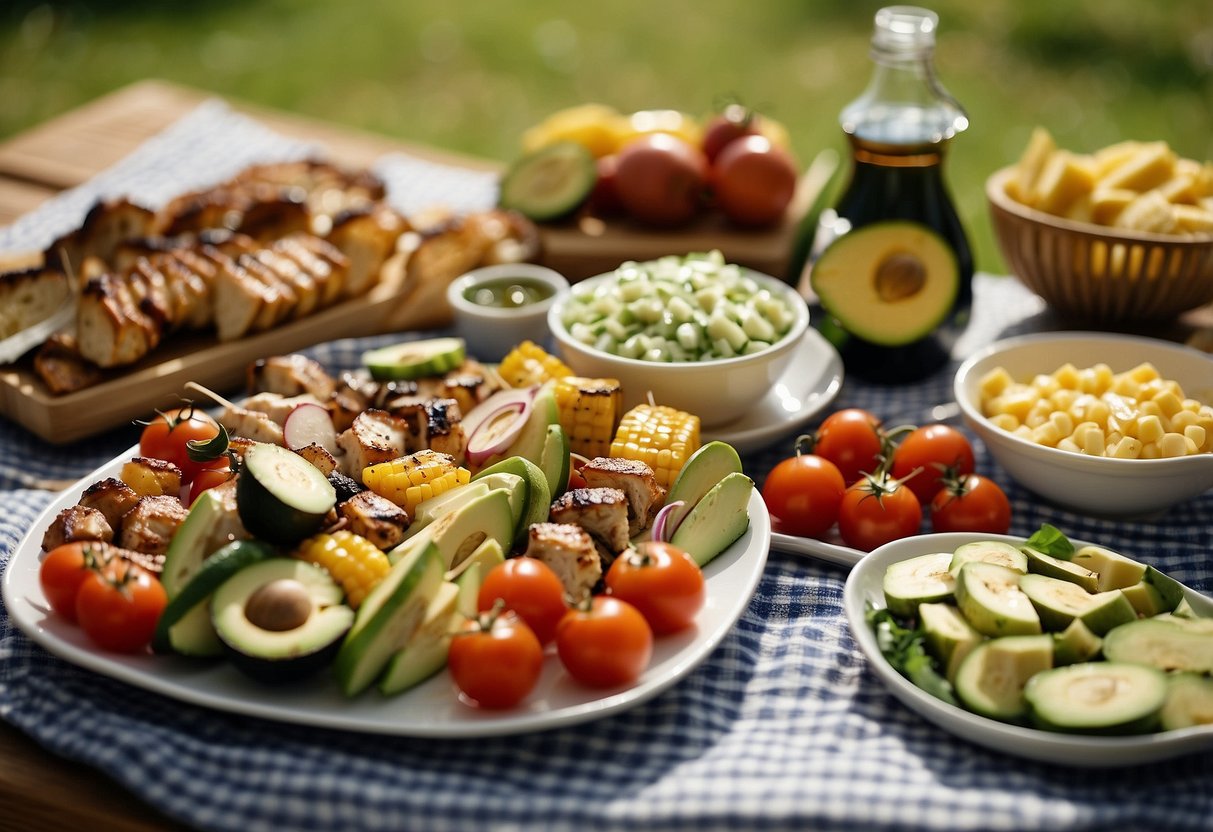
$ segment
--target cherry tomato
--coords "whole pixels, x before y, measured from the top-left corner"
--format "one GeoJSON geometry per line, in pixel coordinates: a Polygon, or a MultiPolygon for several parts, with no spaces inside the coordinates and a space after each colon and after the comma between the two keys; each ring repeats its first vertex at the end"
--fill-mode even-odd
{"type": "Polygon", "coordinates": [[[622,213],[624,209],[618,193],[617,184],[618,158],[615,154],[600,157],[596,161],[597,175],[594,186],[588,198],[588,204],[593,213],[602,216],[612,216],[622,213]]]}
{"type": "Polygon", "coordinates": [[[219,426],[205,411],[189,406],[160,413],[144,427],[140,439],[140,455],[171,462],[181,469],[184,481],[190,481],[204,468],[227,463],[222,458],[211,463],[198,463],[188,458],[187,445],[190,440],[207,441],[219,433],[219,426]]]}
{"type": "Polygon", "coordinates": [[[592,598],[586,606],[570,609],[560,623],[556,639],[558,656],[569,674],[580,683],[592,687],[613,687],[632,683],[643,673],[652,656],[653,632],[643,615],[632,605],[618,598],[600,595],[592,598]]]}
{"type": "Polygon", "coordinates": [[[111,562],[104,570],[93,570],[81,583],[76,601],[77,620],[88,637],[101,648],[116,652],[133,653],[144,649],[150,641],[158,621],[167,603],[167,595],[160,582],[155,576],[135,564],[120,559],[111,562]]]}
{"type": "Polygon", "coordinates": [[[933,530],[937,532],[949,532],[970,531],[995,534],[1005,534],[1010,527],[1011,509],[1009,500],[997,483],[979,474],[969,474],[952,480],[937,492],[930,505],[930,517],[933,530]]]}
{"type": "Polygon", "coordinates": [[[782,219],[795,193],[798,177],[794,162],[787,152],[773,145],[767,137],[760,135],[747,135],[732,141],[721,151],[712,168],[712,187],[717,205],[730,220],[739,225],[754,227],[773,225],[782,219]]]}
{"type": "Polygon", "coordinates": [[[813,453],[834,463],[838,468],[848,486],[860,480],[862,473],[874,471],[878,467],[882,446],[879,418],[867,411],[855,407],[835,412],[825,419],[816,431],[812,448],[813,453]]]}
{"type": "Polygon", "coordinates": [[[192,505],[199,495],[203,492],[226,482],[235,475],[230,467],[230,462],[225,460],[222,467],[206,468],[200,470],[190,483],[188,498],[188,504],[192,505]]]}
{"type": "Polygon", "coordinates": [[[615,176],[616,191],[623,206],[636,219],[656,225],[672,226],[686,223],[699,211],[708,176],[707,159],[700,150],[679,138],[667,133],[654,133],[635,138],[619,151],[615,176]]]}
{"type": "Polygon", "coordinates": [[[920,502],[911,490],[887,475],[877,473],[869,479],[865,478],[849,487],[843,499],[838,520],[839,531],[846,545],[869,551],[891,541],[910,536],[917,532],[923,519],[920,502]]]}
{"type": "Polygon", "coordinates": [[[534,633],[515,612],[499,609],[466,621],[462,629],[452,637],[448,657],[448,666],[455,683],[465,697],[481,707],[494,709],[514,707],[532,691],[541,674],[543,662],[543,648],[534,633]]]}
{"type": "Polygon", "coordinates": [[[837,520],[840,506],[847,487],[837,465],[817,455],[797,453],[797,456],[782,460],[769,473],[761,490],[777,531],[804,537],[818,537],[830,529],[837,520]]]}
{"type": "Polygon", "coordinates": [[[893,453],[891,475],[898,479],[906,478],[906,486],[911,489],[923,504],[928,504],[943,486],[943,477],[948,469],[952,469],[959,475],[973,473],[975,465],[973,449],[964,435],[956,429],[944,424],[932,424],[914,429],[904,438],[893,453]],[[916,475],[909,477],[915,469],[921,469],[916,475]]]}
{"type": "Polygon", "coordinates": [[[559,624],[568,609],[564,599],[563,583],[553,570],[540,560],[529,557],[518,557],[509,559],[491,569],[482,583],[478,597],[478,609],[482,612],[490,610],[498,599],[502,600],[506,609],[515,611],[525,622],[542,644],[546,644],[554,638],[559,624]]]}
{"type": "Polygon", "coordinates": [[[702,144],[702,148],[709,161],[714,161],[724,148],[737,139],[758,133],[758,124],[761,118],[758,114],[741,104],[734,103],[726,106],[724,110],[710,119],[705,128],[702,144]]]}
{"type": "Polygon", "coordinates": [[[76,600],[81,585],[96,569],[104,567],[109,558],[109,546],[85,542],[73,542],[58,546],[47,554],[41,564],[39,574],[40,586],[53,611],[74,623],[77,621],[76,600]]]}
{"type": "Polygon", "coordinates": [[[640,612],[656,635],[672,633],[689,627],[704,604],[706,596],[705,582],[700,568],[686,551],[663,542],[647,542],[621,554],[614,560],[605,577],[605,583],[611,595],[629,603],[640,612]]]}

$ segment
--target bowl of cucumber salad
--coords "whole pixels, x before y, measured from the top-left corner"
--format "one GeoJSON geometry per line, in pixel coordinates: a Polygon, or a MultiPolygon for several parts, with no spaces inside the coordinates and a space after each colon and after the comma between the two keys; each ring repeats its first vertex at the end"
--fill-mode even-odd
{"type": "Polygon", "coordinates": [[[1128,553],[1069,539],[1048,525],[1029,538],[969,533],[931,534],[901,539],[874,550],[849,574],[843,605],[853,634],[875,673],[897,699],[921,716],[959,737],[1005,753],[1062,765],[1093,768],[1134,765],[1213,748],[1213,601],[1128,553]]]}
{"type": "Polygon", "coordinates": [[[698,415],[704,425],[721,425],[739,418],[777,384],[790,363],[809,325],[808,307],[792,287],[776,279],[725,261],[719,251],[705,253],[665,257],[645,262],[626,262],[614,271],[578,283],[549,310],[548,324],[564,360],[580,376],[617,378],[623,385],[627,408],[649,399],[698,415]]]}

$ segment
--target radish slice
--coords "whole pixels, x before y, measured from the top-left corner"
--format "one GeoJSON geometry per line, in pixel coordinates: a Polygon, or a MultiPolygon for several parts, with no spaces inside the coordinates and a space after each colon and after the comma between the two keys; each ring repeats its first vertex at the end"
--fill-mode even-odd
{"type": "Polygon", "coordinates": [[[284,420],[283,431],[285,444],[288,448],[296,451],[309,445],[317,444],[336,457],[338,449],[337,434],[328,409],[321,405],[313,403],[302,403],[293,408],[284,420]]]}
{"type": "Polygon", "coordinates": [[[478,467],[494,455],[501,454],[512,445],[529,419],[531,407],[529,402],[508,402],[501,405],[480,422],[468,439],[466,454],[467,461],[474,467],[478,467]]]}
{"type": "Polygon", "coordinates": [[[684,501],[677,500],[662,507],[654,519],[651,535],[653,540],[659,542],[668,542],[673,536],[684,515],[678,510],[686,505],[684,501]]]}

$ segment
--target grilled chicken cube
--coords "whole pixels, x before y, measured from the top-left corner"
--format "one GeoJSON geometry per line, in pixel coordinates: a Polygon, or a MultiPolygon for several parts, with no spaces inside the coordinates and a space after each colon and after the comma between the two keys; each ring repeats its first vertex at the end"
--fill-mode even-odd
{"type": "Polygon", "coordinates": [[[465,458],[468,437],[462,425],[462,414],[455,399],[429,398],[413,395],[406,395],[390,400],[386,406],[388,411],[402,418],[407,425],[406,452],[413,452],[427,448],[453,456],[457,465],[462,464],[465,458]]]}
{"type": "Polygon", "coordinates": [[[43,550],[48,551],[66,543],[78,541],[98,541],[108,543],[113,540],[113,529],[102,512],[95,508],[76,505],[64,509],[59,513],[44,534],[41,544],[43,550]]]}
{"type": "Polygon", "coordinates": [[[634,536],[647,528],[664,501],[665,491],[657,482],[653,470],[643,462],[619,458],[597,457],[584,465],[580,470],[589,487],[612,487],[621,490],[627,497],[629,505],[629,535],[634,536]]]}
{"type": "Polygon", "coordinates": [[[266,413],[272,420],[280,425],[284,425],[287,416],[298,406],[302,404],[323,404],[317,398],[307,393],[296,396],[283,396],[279,394],[266,392],[253,395],[241,404],[246,409],[266,413]]]}
{"type": "Polygon", "coordinates": [[[137,457],[123,464],[119,478],[141,497],[146,496],[179,496],[182,483],[182,472],[178,466],[168,461],[141,457],[137,457]]]}
{"type": "Polygon", "coordinates": [[[576,488],[560,496],[551,506],[549,516],[552,523],[575,524],[583,528],[604,545],[608,557],[604,558],[604,569],[609,568],[609,562],[629,545],[629,505],[626,495],[618,488],[598,487],[576,488]]]}
{"type": "Polygon", "coordinates": [[[338,464],[337,459],[327,449],[316,443],[312,443],[296,450],[297,454],[305,459],[326,476],[337,470],[338,464]]]}
{"type": "Polygon", "coordinates": [[[115,533],[119,532],[125,515],[132,510],[141,498],[139,494],[122,480],[110,477],[99,481],[87,487],[83,492],[78,502],[79,505],[99,510],[115,533]]]}
{"type": "Polygon", "coordinates": [[[291,354],[260,359],[250,364],[247,373],[248,388],[250,393],[269,392],[289,397],[307,393],[322,401],[328,400],[336,389],[337,383],[316,360],[298,354],[291,354]]]}
{"type": "Polygon", "coordinates": [[[395,253],[400,237],[410,227],[404,217],[380,202],[371,207],[357,212],[348,212],[334,218],[332,228],[326,238],[345,255],[349,265],[343,294],[348,297],[366,293],[380,281],[384,264],[395,253]]]}
{"type": "Polygon", "coordinates": [[[165,552],[178,528],[185,519],[188,511],[178,498],[169,496],[141,497],[132,510],[124,517],[118,544],[124,548],[147,554],[161,555],[165,552]]]}
{"type": "Polygon", "coordinates": [[[338,504],[337,513],[346,520],[351,531],[369,540],[381,549],[388,550],[403,541],[410,519],[406,511],[389,500],[367,489],[338,504]]]}
{"type": "Polygon", "coordinates": [[[528,543],[525,555],[542,561],[552,569],[562,581],[565,591],[574,602],[581,601],[589,595],[602,576],[603,568],[599,553],[589,533],[580,526],[572,524],[545,522],[531,525],[528,531],[528,543]]]}
{"type": "Polygon", "coordinates": [[[348,429],[338,436],[338,445],[341,452],[340,471],[361,484],[363,470],[372,465],[393,460],[404,455],[407,431],[407,426],[404,419],[382,410],[370,409],[360,414],[348,429]]]}
{"type": "Polygon", "coordinates": [[[46,340],[34,355],[34,371],[52,393],[58,395],[73,392],[93,385],[100,382],[103,376],[98,367],[85,359],[80,355],[77,342],[73,336],[63,333],[56,333],[46,340]]]}
{"type": "Polygon", "coordinates": [[[254,440],[244,437],[229,435],[228,451],[235,456],[238,462],[243,461],[244,456],[248,449],[256,443],[254,440]]]}
{"type": "Polygon", "coordinates": [[[242,437],[253,441],[284,446],[285,444],[282,426],[273,420],[267,413],[238,406],[230,406],[224,408],[217,420],[232,436],[242,437]]]}
{"type": "Polygon", "coordinates": [[[133,363],[147,354],[160,342],[160,330],[153,320],[140,310],[128,284],[118,276],[107,273],[91,279],[86,283],[78,301],[77,322],[77,336],[80,353],[86,359],[101,367],[113,367],[133,363]]]}

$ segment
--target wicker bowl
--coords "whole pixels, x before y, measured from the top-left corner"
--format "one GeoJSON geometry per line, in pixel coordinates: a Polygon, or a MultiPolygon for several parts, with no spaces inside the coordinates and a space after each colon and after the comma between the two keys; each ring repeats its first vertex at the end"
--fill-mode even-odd
{"type": "Polygon", "coordinates": [[[1213,234],[1179,236],[1129,231],[1064,219],[1025,206],[1008,196],[1006,186],[1015,169],[1006,167],[987,179],[986,193],[1001,251],[1013,274],[1056,310],[1068,317],[1093,323],[1165,322],[1186,311],[1213,302],[1213,234]]]}

